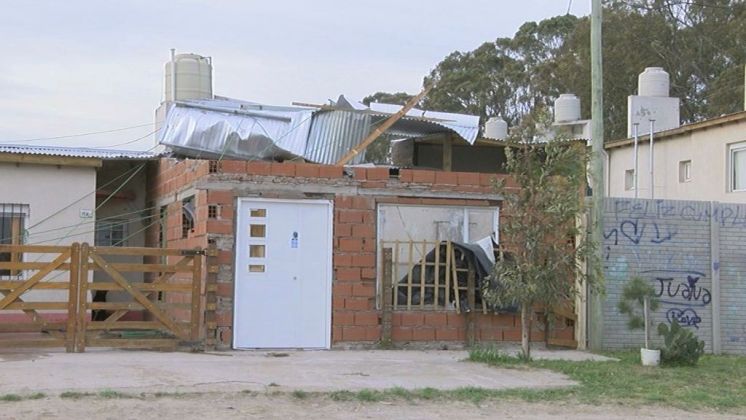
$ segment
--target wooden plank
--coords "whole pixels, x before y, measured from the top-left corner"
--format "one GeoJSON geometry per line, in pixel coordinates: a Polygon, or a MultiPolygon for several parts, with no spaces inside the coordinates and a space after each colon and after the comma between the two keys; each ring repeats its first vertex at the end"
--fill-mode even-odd
{"type": "Polygon", "coordinates": [[[68,310],[68,302],[27,302],[23,301],[21,302],[14,302],[6,305],[3,309],[4,310],[68,310]]]}
{"type": "Polygon", "coordinates": [[[167,248],[135,247],[93,247],[91,252],[99,256],[108,255],[144,256],[184,256],[196,252],[193,250],[187,250],[167,248]]]}
{"type": "MultiPolygon", "coordinates": [[[[142,291],[161,291],[184,292],[190,292],[193,287],[189,284],[149,283],[131,282],[132,287],[142,291]]],[[[123,290],[121,286],[117,283],[109,282],[95,282],[88,285],[89,290],[96,290],[119,291],[123,290]]]]}
{"type": "Polygon", "coordinates": [[[460,286],[458,280],[458,270],[456,267],[456,263],[455,250],[453,246],[451,246],[451,265],[452,275],[453,279],[452,279],[454,287],[454,295],[456,311],[457,313],[461,313],[460,302],[460,286]]]}
{"type": "MultiPolygon", "coordinates": [[[[50,262],[31,262],[17,261],[13,262],[7,261],[9,262],[0,262],[0,269],[17,271],[24,270],[36,270],[43,269],[50,262]]],[[[57,271],[69,271],[70,264],[64,263],[58,267],[57,271]]]]}
{"type": "MultiPolygon", "coordinates": [[[[33,286],[34,290],[44,289],[48,290],[52,289],[59,290],[65,290],[69,289],[69,284],[67,280],[63,281],[55,282],[40,282],[33,286]]],[[[12,290],[22,285],[24,281],[0,281],[0,290],[12,290]]]]}
{"type": "Polygon", "coordinates": [[[417,95],[409,100],[398,112],[391,116],[375,128],[361,143],[354,147],[339,160],[336,162],[336,166],[341,166],[346,164],[358,154],[369,146],[374,141],[401,118],[410,110],[431,90],[434,85],[433,84],[429,84],[417,95]]]}
{"type": "Polygon", "coordinates": [[[408,264],[407,287],[407,310],[411,310],[412,298],[412,279],[414,263],[414,242],[409,240],[408,253],[408,264]]]}
{"type": "Polygon", "coordinates": [[[440,271],[441,258],[440,251],[440,242],[436,241],[435,246],[435,255],[434,278],[433,283],[434,287],[434,295],[433,304],[438,307],[439,300],[440,278],[439,279],[440,271]]]}
{"type": "Polygon", "coordinates": [[[66,251],[61,254],[45,268],[39,271],[21,285],[6,295],[0,302],[0,309],[4,308],[10,303],[14,301],[26,291],[32,287],[41,280],[48,274],[70,257],[70,250],[66,248],[66,251]]]}
{"type": "Polygon", "coordinates": [[[89,268],[90,248],[87,243],[83,243],[80,250],[80,261],[79,270],[80,276],[78,284],[78,296],[77,301],[78,303],[76,317],[75,352],[84,352],[86,343],[87,310],[85,310],[88,299],[88,293],[87,291],[89,283],[88,279],[89,273],[89,268]]]}
{"type": "Polygon", "coordinates": [[[394,245],[393,264],[393,272],[392,285],[394,289],[393,292],[393,306],[394,310],[398,309],[399,305],[398,293],[400,284],[399,281],[398,267],[400,262],[400,242],[397,240],[394,245]]]}
{"type": "Polygon", "coordinates": [[[392,248],[383,248],[383,273],[382,286],[383,290],[382,321],[381,340],[383,344],[390,344],[392,340],[392,324],[393,302],[393,293],[397,292],[392,286],[392,267],[393,263],[392,248]]]}
{"type": "Polygon", "coordinates": [[[66,352],[70,353],[75,351],[76,329],[76,315],[79,309],[78,302],[78,290],[80,279],[80,243],[74,243],[71,248],[69,277],[67,285],[69,287],[67,307],[67,324],[65,340],[66,352]]]}
{"type": "Polygon", "coordinates": [[[49,347],[65,347],[65,338],[51,338],[36,338],[14,339],[0,338],[0,348],[26,348],[49,347]]]}
{"type": "MultiPolygon", "coordinates": [[[[97,330],[161,330],[167,332],[169,331],[159,322],[155,321],[119,321],[115,322],[99,321],[93,321],[88,324],[87,329],[90,331],[97,330]]],[[[188,327],[190,323],[179,323],[184,327],[188,327]]]]}
{"type": "Polygon", "coordinates": [[[447,308],[450,302],[451,274],[451,251],[452,253],[451,247],[452,245],[450,241],[446,241],[446,247],[445,278],[445,305],[447,308]]]}
{"type": "MultiPolygon", "coordinates": [[[[110,263],[111,267],[120,272],[131,272],[154,273],[187,273],[193,271],[193,267],[188,265],[158,264],[148,264],[126,263],[110,263]]],[[[98,266],[93,269],[99,271],[101,271],[98,266]]]]}
{"type": "Polygon", "coordinates": [[[445,171],[452,171],[452,166],[453,138],[450,134],[446,134],[443,140],[442,145],[442,169],[445,171]]]}
{"type": "Polygon", "coordinates": [[[31,332],[54,331],[62,331],[66,329],[66,322],[46,322],[44,326],[40,326],[40,324],[31,320],[27,322],[0,323],[0,332],[31,332]]]}
{"type": "Polygon", "coordinates": [[[43,254],[58,254],[63,253],[69,250],[69,246],[60,246],[38,245],[0,245],[0,252],[7,252],[43,254]]]}
{"type": "MultiPolygon", "coordinates": [[[[137,302],[91,302],[86,304],[86,309],[97,310],[115,310],[138,311],[145,310],[141,303],[137,302]]],[[[162,302],[154,305],[161,309],[190,309],[192,304],[186,303],[168,303],[162,302]]]]}
{"type": "Polygon", "coordinates": [[[130,286],[128,282],[120,273],[115,270],[97,254],[91,253],[90,255],[94,262],[104,269],[104,270],[114,281],[118,283],[132,296],[146,308],[149,312],[166,326],[173,333],[178,337],[186,339],[188,336],[168,315],[164,313],[150,301],[138,290],[130,286]]]}
{"type": "Polygon", "coordinates": [[[191,302],[191,339],[195,341],[199,339],[201,314],[200,308],[201,304],[202,272],[202,259],[201,255],[192,256],[193,262],[192,287],[191,302]]]}
{"type": "Polygon", "coordinates": [[[420,273],[420,307],[424,307],[425,293],[425,282],[426,266],[424,263],[426,259],[427,249],[427,245],[428,245],[427,241],[423,241],[422,256],[421,260],[420,273]]]}
{"type": "Polygon", "coordinates": [[[176,339],[111,339],[91,338],[87,338],[86,342],[88,346],[99,347],[124,348],[129,348],[136,349],[140,348],[144,349],[155,348],[173,348],[178,347],[180,341],[176,339]]]}

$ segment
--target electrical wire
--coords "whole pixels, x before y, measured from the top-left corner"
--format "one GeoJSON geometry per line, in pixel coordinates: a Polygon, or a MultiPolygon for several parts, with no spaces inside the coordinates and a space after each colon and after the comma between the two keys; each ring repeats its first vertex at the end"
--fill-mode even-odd
{"type": "Polygon", "coordinates": [[[25,139],[11,140],[6,140],[0,141],[0,144],[7,144],[22,143],[40,141],[61,139],[94,135],[99,134],[103,134],[124,131],[131,129],[152,125],[152,121],[151,123],[137,125],[108,130],[92,132],[81,133],[69,135],[50,137],[45,137],[25,139]]]}

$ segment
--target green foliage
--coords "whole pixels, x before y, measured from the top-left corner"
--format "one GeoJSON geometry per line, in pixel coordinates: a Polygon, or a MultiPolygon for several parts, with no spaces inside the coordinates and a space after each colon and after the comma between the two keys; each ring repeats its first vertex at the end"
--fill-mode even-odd
{"type": "MultiPolygon", "coordinates": [[[[384,134],[377,139],[366,148],[365,157],[365,162],[379,164],[390,164],[390,148],[392,138],[384,134]]],[[[400,105],[404,105],[414,96],[404,92],[390,93],[382,92],[378,92],[363,98],[362,103],[368,106],[374,102],[400,105]]]]}
{"type": "Polygon", "coordinates": [[[673,320],[670,327],[664,323],[658,324],[658,334],[664,337],[664,346],[661,350],[661,360],[663,365],[678,366],[695,366],[704,352],[705,343],[697,338],[692,331],[682,327],[676,320],[673,320]]]}
{"type": "MultiPolygon", "coordinates": [[[[636,94],[637,75],[650,65],[664,67],[671,75],[671,95],[680,98],[682,124],[741,110],[743,90],[743,69],[738,64],[746,61],[746,50],[742,45],[746,23],[746,2],[739,0],[678,1],[649,0],[608,0],[604,8],[604,100],[606,140],[626,137],[627,96],[636,94]]],[[[523,24],[512,38],[500,38],[483,44],[471,51],[455,51],[444,58],[424,81],[439,80],[422,104],[429,109],[479,115],[484,123],[489,116],[500,115],[511,125],[517,125],[523,118],[551,105],[553,99],[562,93],[573,92],[581,98],[583,116],[590,115],[590,20],[567,15],[523,24]]]]}
{"type": "MultiPolygon", "coordinates": [[[[599,266],[593,259],[594,244],[587,239],[578,221],[585,210],[584,198],[587,152],[585,144],[557,139],[538,144],[534,139],[547,133],[548,114],[539,114],[540,118],[526,120],[510,140],[510,146],[506,148],[506,168],[510,178],[515,184],[497,183],[497,192],[503,196],[502,213],[509,215],[501,225],[501,241],[507,246],[510,257],[496,264],[492,279],[485,287],[484,297],[496,307],[520,306],[524,312],[535,304],[550,308],[573,300],[579,291],[577,284],[589,281],[592,287],[598,288],[597,276],[588,276],[583,269],[587,262],[591,268],[590,273],[595,274],[599,266]]],[[[524,344],[524,354],[529,357],[529,348],[524,344]]]]}
{"type": "Polygon", "coordinates": [[[659,305],[659,301],[655,293],[655,288],[644,279],[636,275],[626,284],[623,290],[621,299],[618,304],[619,311],[629,317],[628,326],[631,329],[641,329],[645,328],[644,300],[648,298],[649,311],[656,311],[659,305]]]}

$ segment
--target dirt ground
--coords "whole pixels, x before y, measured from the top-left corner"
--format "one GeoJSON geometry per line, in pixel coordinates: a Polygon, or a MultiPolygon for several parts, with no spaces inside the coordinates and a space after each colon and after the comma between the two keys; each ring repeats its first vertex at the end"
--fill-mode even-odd
{"type": "Polygon", "coordinates": [[[187,396],[138,399],[104,399],[99,397],[74,400],[52,396],[44,399],[0,403],[0,419],[138,419],[177,419],[181,420],[198,419],[244,419],[248,418],[285,419],[305,418],[344,419],[388,418],[399,419],[453,419],[458,418],[493,419],[497,418],[516,419],[593,419],[604,418],[604,420],[633,418],[684,419],[746,418],[744,415],[701,412],[693,413],[675,409],[652,406],[635,407],[625,406],[595,406],[564,404],[529,403],[513,401],[488,401],[478,404],[468,402],[422,401],[341,402],[324,397],[311,396],[305,399],[299,399],[288,394],[275,396],[262,394],[254,395],[239,393],[207,393],[187,396]]]}

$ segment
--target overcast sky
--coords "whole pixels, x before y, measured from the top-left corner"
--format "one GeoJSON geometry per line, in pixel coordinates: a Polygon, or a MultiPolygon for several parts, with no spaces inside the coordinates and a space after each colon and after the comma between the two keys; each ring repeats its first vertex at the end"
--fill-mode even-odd
{"type": "MultiPolygon", "coordinates": [[[[154,110],[163,98],[163,66],[169,57],[169,48],[213,57],[215,94],[277,105],[288,105],[294,101],[319,103],[342,94],[357,100],[376,91],[419,91],[423,77],[450,52],[472,50],[483,42],[514,34],[521,24],[566,13],[569,0],[387,0],[369,1],[339,0],[291,1],[287,0],[91,1],[20,1],[0,0],[0,43],[4,57],[0,69],[0,139],[2,143],[107,130],[152,123],[154,110]]],[[[22,144],[61,144],[73,146],[108,146],[133,140],[152,132],[152,125],[112,133],[28,142],[22,144]]],[[[589,14],[589,0],[574,0],[570,12],[579,16],[589,14]]],[[[154,142],[151,137],[119,148],[149,149],[154,142]]]]}

